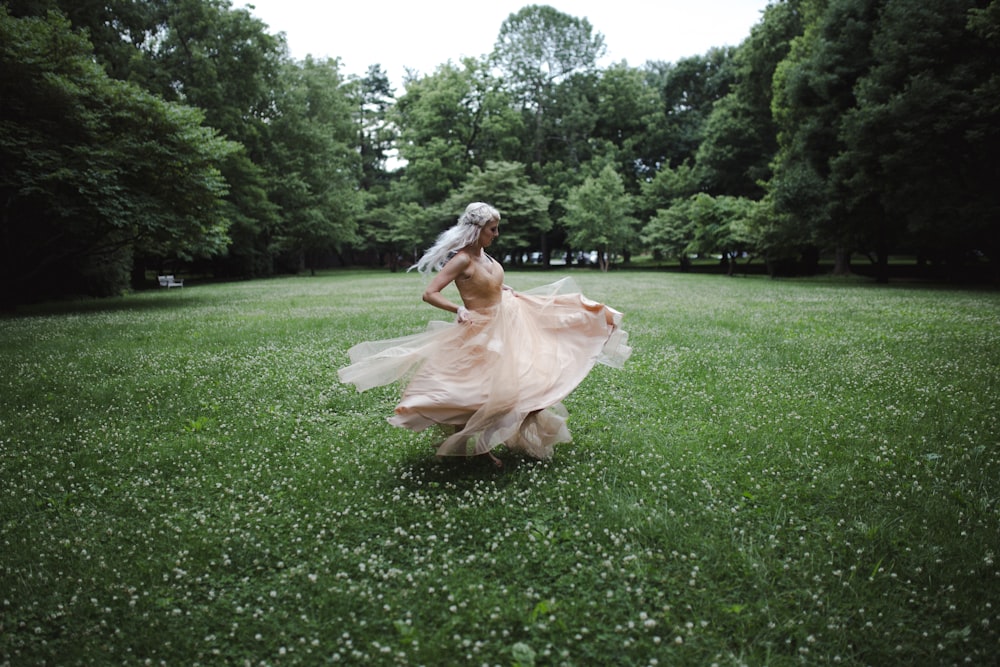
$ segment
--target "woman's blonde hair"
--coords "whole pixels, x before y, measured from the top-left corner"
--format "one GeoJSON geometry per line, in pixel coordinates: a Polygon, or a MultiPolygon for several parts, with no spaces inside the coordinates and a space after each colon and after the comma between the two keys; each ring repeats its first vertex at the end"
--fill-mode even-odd
{"type": "Polygon", "coordinates": [[[425,252],[415,265],[411,266],[409,270],[415,268],[423,274],[428,274],[435,270],[439,270],[453,255],[462,249],[474,243],[477,239],[483,226],[495,220],[499,223],[500,213],[492,206],[481,201],[469,204],[455,225],[441,233],[432,247],[425,252]]]}

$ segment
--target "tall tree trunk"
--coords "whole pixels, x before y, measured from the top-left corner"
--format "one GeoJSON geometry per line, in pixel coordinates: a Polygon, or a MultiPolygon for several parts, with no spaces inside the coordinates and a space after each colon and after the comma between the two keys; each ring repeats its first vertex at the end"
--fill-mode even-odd
{"type": "Polygon", "coordinates": [[[889,284],[889,271],[888,267],[889,261],[889,252],[888,245],[882,242],[878,242],[876,249],[876,282],[882,284],[889,284]]]}
{"type": "Polygon", "coordinates": [[[835,253],[835,261],[833,274],[837,276],[846,276],[851,274],[851,252],[846,248],[841,246],[836,248],[835,253]]]}

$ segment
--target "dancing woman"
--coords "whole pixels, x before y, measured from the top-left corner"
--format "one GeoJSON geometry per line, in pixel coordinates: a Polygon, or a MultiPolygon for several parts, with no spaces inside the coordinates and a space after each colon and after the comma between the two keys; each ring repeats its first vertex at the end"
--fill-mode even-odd
{"type": "Polygon", "coordinates": [[[471,203],[454,226],[444,232],[414,267],[426,275],[436,272],[424,291],[423,301],[456,315],[455,323],[431,322],[427,331],[402,338],[362,343],[348,350],[352,364],[339,370],[340,381],[354,384],[360,391],[410,377],[390,423],[418,432],[434,424],[453,431],[436,449],[441,456],[487,456],[499,468],[503,463],[491,451],[502,444],[510,451],[542,459],[552,457],[554,444],[571,441],[562,401],[587,375],[597,362],[620,368],[631,353],[626,334],[620,327],[622,313],[584,297],[568,279],[519,294],[504,284],[504,268],[485,251],[499,235],[500,213],[487,203],[471,203]],[[453,303],[441,291],[454,282],[463,303],[453,303]]]}

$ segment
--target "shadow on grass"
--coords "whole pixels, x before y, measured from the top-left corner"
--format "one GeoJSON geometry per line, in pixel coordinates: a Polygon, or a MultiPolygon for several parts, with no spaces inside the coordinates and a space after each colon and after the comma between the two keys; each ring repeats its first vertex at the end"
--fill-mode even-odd
{"type": "Polygon", "coordinates": [[[402,480],[404,487],[412,489],[442,488],[454,491],[463,491],[476,488],[484,482],[491,482],[501,488],[522,482],[526,475],[542,467],[551,466],[553,462],[541,461],[516,455],[501,449],[494,452],[503,462],[503,469],[498,469],[487,456],[464,457],[439,457],[424,450],[411,452],[402,457],[390,473],[394,480],[402,480]]]}
{"type": "Polygon", "coordinates": [[[181,288],[167,291],[159,291],[139,292],[120,297],[100,298],[80,298],[20,305],[11,311],[0,311],[0,317],[5,318],[37,317],[102,313],[129,312],[150,312],[190,307],[207,303],[209,299],[204,295],[185,293],[181,288]]]}

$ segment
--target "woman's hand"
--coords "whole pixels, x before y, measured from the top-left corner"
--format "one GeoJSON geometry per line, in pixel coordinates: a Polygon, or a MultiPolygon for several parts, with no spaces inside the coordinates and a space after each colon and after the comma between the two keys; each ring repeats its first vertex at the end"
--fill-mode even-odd
{"type": "Polygon", "coordinates": [[[457,319],[458,323],[463,323],[469,321],[470,317],[470,313],[468,309],[463,306],[459,306],[457,312],[457,319]]]}

